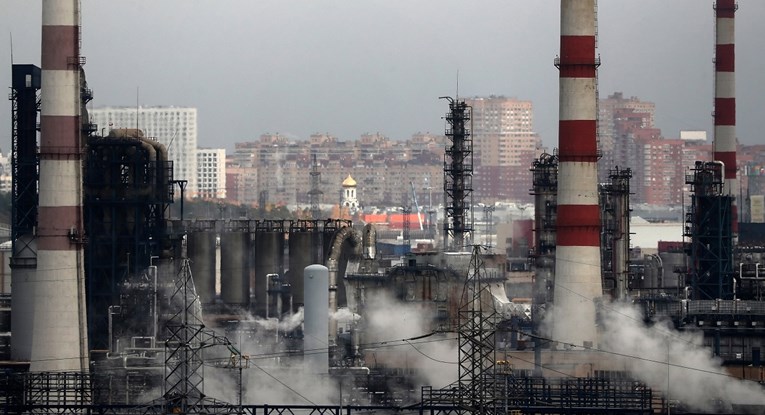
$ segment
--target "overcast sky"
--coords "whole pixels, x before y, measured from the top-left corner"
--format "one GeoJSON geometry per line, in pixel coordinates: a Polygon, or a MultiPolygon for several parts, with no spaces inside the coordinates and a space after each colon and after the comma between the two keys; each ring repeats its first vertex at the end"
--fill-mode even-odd
{"type": "MultiPolygon", "coordinates": [[[[489,0],[472,2],[461,0],[194,0],[83,0],[83,55],[87,57],[86,74],[95,96],[94,105],[135,105],[137,87],[141,105],[193,106],[199,108],[199,145],[233,148],[233,142],[251,140],[268,131],[306,139],[313,132],[328,132],[348,141],[366,132],[379,132],[396,139],[408,138],[414,131],[443,133],[446,104],[437,97],[456,94],[458,76],[460,96],[505,95],[534,101],[535,127],[548,147],[557,145],[558,73],[552,63],[559,49],[559,0],[489,0]]],[[[714,21],[712,0],[600,0],[599,5],[599,52],[602,60],[599,76],[601,98],[616,91],[656,103],[656,121],[666,137],[677,137],[680,129],[703,129],[712,132],[714,21]]],[[[741,143],[763,143],[765,91],[765,24],[765,0],[738,0],[740,8],[736,15],[737,58],[738,134],[741,143]]],[[[0,0],[0,76],[10,86],[10,34],[15,62],[40,64],[40,0],[0,0]]],[[[0,146],[7,152],[10,140],[10,102],[2,99],[0,107],[0,146]]]]}

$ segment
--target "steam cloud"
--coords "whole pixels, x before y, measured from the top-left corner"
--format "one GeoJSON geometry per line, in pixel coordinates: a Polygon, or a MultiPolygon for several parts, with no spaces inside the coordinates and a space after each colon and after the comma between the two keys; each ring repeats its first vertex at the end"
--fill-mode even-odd
{"type": "Polygon", "coordinates": [[[624,362],[635,378],[644,382],[658,392],[666,392],[669,385],[669,399],[679,401],[685,406],[698,411],[730,411],[732,404],[745,405],[765,405],[765,393],[760,385],[755,383],[732,378],[722,369],[720,360],[711,356],[711,350],[703,345],[703,335],[698,332],[677,332],[671,322],[663,321],[650,326],[645,325],[640,311],[634,307],[624,304],[612,304],[604,311],[602,340],[601,348],[612,352],[635,357],[624,357],[624,362]]]}
{"type": "MultiPolygon", "coordinates": [[[[250,315],[243,318],[239,329],[243,331],[256,326],[255,338],[230,338],[232,342],[237,343],[241,353],[250,357],[249,367],[241,370],[241,399],[244,404],[267,404],[304,405],[315,404],[320,405],[335,404],[339,401],[340,391],[338,386],[326,378],[306,373],[302,365],[302,353],[290,348],[289,342],[277,335],[278,332],[289,332],[302,326],[304,314],[302,307],[295,314],[286,315],[281,319],[272,318],[266,319],[250,315]]],[[[205,395],[231,403],[238,403],[240,388],[239,370],[235,368],[207,367],[205,371],[205,395]]],[[[210,361],[225,359],[225,355],[211,356],[206,354],[205,358],[210,361]]]]}
{"type": "MultiPolygon", "coordinates": [[[[394,359],[399,365],[393,367],[403,367],[416,369],[419,376],[419,386],[428,385],[438,388],[444,387],[457,380],[458,372],[457,366],[458,352],[456,340],[438,341],[440,334],[427,338],[435,341],[425,343],[416,341],[393,347],[383,344],[378,347],[365,347],[367,365],[375,365],[375,359],[394,359]]],[[[366,306],[367,330],[366,343],[385,342],[419,336],[433,332],[432,322],[435,310],[417,304],[398,301],[388,293],[380,293],[368,296],[366,306]]],[[[454,333],[446,336],[454,339],[454,333]]]]}

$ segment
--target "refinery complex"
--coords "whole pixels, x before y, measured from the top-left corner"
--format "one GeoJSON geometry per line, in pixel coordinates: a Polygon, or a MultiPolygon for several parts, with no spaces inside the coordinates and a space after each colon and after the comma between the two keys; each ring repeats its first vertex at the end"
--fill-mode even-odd
{"type": "MultiPolygon", "coordinates": [[[[502,207],[474,201],[474,128],[473,105],[485,104],[452,96],[441,97],[446,125],[442,177],[427,179],[443,201],[419,206],[413,182],[401,183],[400,229],[390,229],[360,212],[356,180],[348,173],[342,183],[342,203],[327,218],[321,207],[322,169],[314,154],[304,172],[309,217],[191,217],[184,211],[189,183],[173,167],[178,154],[138,128],[112,128],[92,122],[87,104],[93,99],[80,51],[82,22],[79,0],[43,0],[41,65],[13,64],[10,97],[12,104],[12,196],[9,288],[0,297],[0,414],[378,414],[661,414],[680,413],[765,414],[765,374],[761,353],[765,344],[765,276],[765,227],[751,220],[750,194],[743,198],[737,164],[735,73],[735,0],[715,0],[715,65],[713,158],[694,161],[681,185],[688,190],[677,233],[648,255],[635,250],[631,183],[639,173],[619,165],[604,166],[598,133],[597,0],[560,0],[560,50],[553,63],[559,72],[559,139],[556,150],[538,153],[524,170],[532,180],[507,236],[494,250],[492,214],[502,207]]],[[[525,145],[533,150],[538,140],[527,130],[525,145]]],[[[504,187],[501,178],[478,186],[504,187]]]]}

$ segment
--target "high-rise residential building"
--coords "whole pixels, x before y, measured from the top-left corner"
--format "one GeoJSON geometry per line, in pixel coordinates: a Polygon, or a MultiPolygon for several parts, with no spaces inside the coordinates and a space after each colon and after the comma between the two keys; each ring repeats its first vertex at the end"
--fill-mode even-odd
{"type": "Polygon", "coordinates": [[[91,122],[96,124],[104,136],[110,129],[127,128],[136,128],[141,129],[146,137],[153,138],[167,147],[169,159],[173,161],[174,173],[174,180],[187,180],[186,196],[193,197],[198,193],[199,189],[197,183],[197,109],[186,107],[142,107],[105,107],[88,110],[91,122]]]}
{"type": "Polygon", "coordinates": [[[190,196],[203,199],[226,199],[226,153],[225,149],[219,149],[199,148],[197,151],[197,183],[198,189],[197,193],[190,196]]]}
{"type": "Polygon", "coordinates": [[[7,155],[3,155],[0,151],[0,193],[6,193],[11,192],[12,188],[12,169],[10,157],[10,153],[7,155]]]}
{"type": "Polygon", "coordinates": [[[602,155],[599,161],[599,181],[605,182],[609,171],[617,166],[623,168],[629,166],[629,153],[630,143],[637,131],[644,137],[648,136],[659,137],[662,133],[654,126],[655,114],[655,106],[653,102],[643,101],[636,97],[625,98],[622,92],[616,92],[606,98],[599,101],[598,144],[598,148],[602,155]]]}
{"type": "Polygon", "coordinates": [[[475,197],[480,201],[489,202],[503,200],[530,201],[529,190],[532,185],[529,170],[533,159],[541,145],[541,139],[534,130],[533,121],[533,106],[531,101],[501,96],[466,98],[465,102],[472,108],[472,131],[475,169],[473,184],[475,197]],[[507,181],[498,178],[516,178],[514,185],[503,186],[507,181]]]}
{"type": "Polygon", "coordinates": [[[475,163],[479,165],[506,166],[516,166],[525,161],[524,152],[534,152],[540,143],[539,136],[533,131],[533,106],[531,101],[517,99],[500,96],[466,98],[465,103],[472,108],[472,128],[475,163]]]}

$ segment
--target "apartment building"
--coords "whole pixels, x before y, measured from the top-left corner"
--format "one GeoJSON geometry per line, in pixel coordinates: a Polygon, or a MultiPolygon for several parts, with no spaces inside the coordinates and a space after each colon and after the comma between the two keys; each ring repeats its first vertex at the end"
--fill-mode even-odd
{"type": "Polygon", "coordinates": [[[472,132],[474,151],[474,169],[473,186],[475,199],[487,203],[502,201],[530,202],[529,194],[532,184],[530,172],[531,162],[541,146],[541,139],[534,130],[533,119],[533,105],[531,101],[500,96],[470,98],[465,101],[472,109],[472,132]]]}
{"type": "Polygon", "coordinates": [[[197,156],[197,183],[198,191],[191,197],[203,199],[226,199],[226,149],[199,148],[196,152],[197,156]]]}

